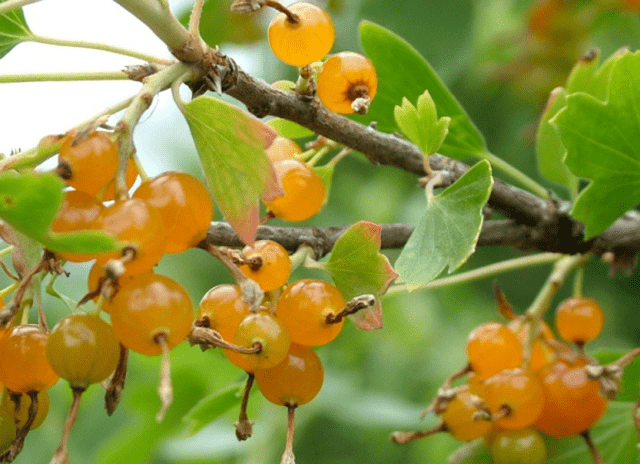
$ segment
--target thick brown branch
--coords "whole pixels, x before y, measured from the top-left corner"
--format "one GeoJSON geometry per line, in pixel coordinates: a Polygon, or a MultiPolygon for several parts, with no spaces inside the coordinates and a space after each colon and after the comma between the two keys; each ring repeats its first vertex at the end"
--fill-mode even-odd
{"type": "MultiPolygon", "coordinates": [[[[521,224],[511,220],[493,220],[485,221],[477,246],[508,246],[524,251],[546,251],[570,254],[592,252],[599,255],[612,250],[618,256],[632,255],[640,250],[640,219],[634,215],[633,218],[626,216],[620,219],[604,234],[592,240],[586,241],[570,227],[558,227],[558,223],[544,222],[534,226],[521,224]]],[[[258,228],[257,239],[269,239],[282,244],[287,250],[294,252],[302,244],[307,244],[314,250],[315,258],[319,259],[330,252],[338,238],[346,231],[348,227],[307,228],[269,226],[263,225],[258,228]]],[[[387,224],[382,226],[381,237],[381,247],[385,249],[402,248],[415,228],[411,224],[387,224]]],[[[245,245],[226,222],[212,222],[205,242],[218,246],[240,247],[245,245]]]]}

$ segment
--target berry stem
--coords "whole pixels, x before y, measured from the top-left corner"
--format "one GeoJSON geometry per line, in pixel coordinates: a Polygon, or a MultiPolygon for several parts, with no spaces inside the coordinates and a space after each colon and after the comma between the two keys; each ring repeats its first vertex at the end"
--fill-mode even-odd
{"type": "Polygon", "coordinates": [[[252,346],[248,348],[236,345],[223,339],[219,332],[210,328],[197,325],[198,321],[196,321],[190,333],[187,337],[190,345],[199,345],[203,351],[212,348],[224,348],[243,354],[259,354],[262,350],[262,346],[259,342],[255,342],[252,346]]]}
{"type": "Polygon", "coordinates": [[[488,160],[494,168],[496,168],[504,173],[508,175],[530,191],[541,198],[545,199],[549,199],[549,193],[547,189],[513,166],[502,159],[489,152],[479,153],[479,158],[488,160]]]}
{"type": "Polygon", "coordinates": [[[203,8],[204,4],[204,0],[195,0],[190,16],[188,29],[190,33],[199,38],[199,27],[203,8]]]}
{"type": "Polygon", "coordinates": [[[390,439],[393,443],[400,444],[406,444],[414,440],[432,435],[436,433],[443,432],[447,431],[447,427],[444,423],[440,423],[440,424],[430,429],[416,431],[410,432],[404,432],[398,431],[394,432],[390,435],[390,439]]]}
{"type": "Polygon", "coordinates": [[[106,71],[104,72],[82,72],[60,73],[43,73],[21,74],[10,74],[0,75],[0,83],[13,83],[36,82],[53,82],[76,81],[91,81],[114,80],[128,80],[129,76],[122,71],[106,71]]]}
{"type": "MultiPolygon", "coordinates": [[[[133,98],[124,115],[116,125],[114,136],[118,143],[119,153],[120,154],[115,186],[116,188],[116,197],[123,195],[126,190],[126,170],[128,161],[131,155],[135,150],[132,137],[134,129],[140,119],[141,115],[149,108],[155,96],[162,91],[170,87],[173,82],[190,74],[190,70],[188,66],[182,63],[174,63],[152,75],[148,76],[138,94],[133,98]]],[[[146,2],[139,2],[142,4],[146,2]]]]}
{"type": "Polygon", "coordinates": [[[18,282],[13,282],[13,283],[1,290],[0,291],[0,300],[4,300],[4,298],[15,290],[18,286],[18,282]]]}
{"type": "Polygon", "coordinates": [[[303,243],[298,248],[294,253],[290,255],[290,259],[292,268],[292,272],[299,267],[305,263],[308,258],[314,259],[315,254],[313,248],[308,245],[303,243]]]}
{"type": "Polygon", "coordinates": [[[353,151],[350,147],[344,147],[341,151],[330,160],[327,164],[327,166],[335,167],[339,161],[340,161],[348,155],[353,151]]]}
{"type": "Polygon", "coordinates": [[[588,447],[593,460],[594,464],[606,464],[604,460],[597,449],[596,445],[593,441],[589,430],[587,430],[580,433],[580,434],[584,439],[588,447]]]}
{"type": "Polygon", "coordinates": [[[574,276],[573,297],[582,297],[583,295],[584,270],[584,265],[577,267],[574,276]]]}
{"type": "MultiPolygon", "coordinates": [[[[0,312],[0,328],[4,328],[18,313],[22,307],[22,301],[25,293],[29,287],[34,276],[44,269],[46,268],[49,257],[48,253],[44,253],[38,263],[28,272],[20,280],[11,300],[11,303],[0,312]]],[[[28,319],[28,311],[25,311],[26,314],[28,319]]]]}
{"type": "MultiPolygon", "coordinates": [[[[564,255],[556,253],[541,253],[534,255],[521,257],[507,260],[455,275],[435,280],[426,284],[416,287],[416,290],[428,290],[466,283],[525,268],[551,263],[562,259],[564,255]]],[[[398,284],[392,286],[384,295],[388,295],[408,292],[406,284],[398,284]]]]}
{"type": "Polygon", "coordinates": [[[0,258],[2,258],[13,252],[15,246],[11,245],[1,250],[0,251],[0,258]]]}
{"type": "Polygon", "coordinates": [[[52,458],[49,464],[68,464],[68,440],[77,416],[79,408],[81,397],[86,388],[83,387],[72,387],[73,395],[73,399],[66,421],[61,441],[52,458]]]}
{"type": "Polygon", "coordinates": [[[161,401],[161,407],[156,416],[157,422],[161,422],[164,418],[168,409],[172,403],[173,399],[173,391],[171,381],[170,361],[169,356],[169,350],[166,333],[159,333],[154,337],[154,341],[160,345],[162,352],[161,368],[160,373],[160,378],[158,386],[158,394],[161,401]]]}
{"type": "Polygon", "coordinates": [[[281,464],[295,464],[295,458],[293,450],[293,442],[295,427],[295,410],[297,405],[286,404],[287,408],[287,430],[286,445],[281,460],[281,464]]]}
{"type": "Polygon", "coordinates": [[[266,0],[265,5],[275,9],[283,13],[287,16],[288,21],[293,24],[300,22],[300,19],[298,15],[292,12],[287,8],[278,2],[273,0],[266,0]]]}
{"type": "Polygon", "coordinates": [[[101,43],[82,41],[61,39],[30,34],[23,40],[27,41],[58,46],[92,49],[104,51],[113,53],[138,59],[145,62],[162,64],[166,65],[171,64],[173,60],[166,59],[128,49],[101,43]]]}
{"type": "Polygon", "coordinates": [[[238,421],[234,424],[236,428],[236,436],[239,441],[243,441],[252,436],[252,427],[255,422],[248,420],[247,409],[250,393],[254,382],[255,376],[251,373],[247,373],[248,377],[245,385],[238,421]]]}
{"type": "Polygon", "coordinates": [[[328,313],[325,319],[325,323],[328,324],[340,323],[347,316],[372,306],[376,304],[376,299],[374,295],[369,294],[358,296],[349,301],[341,311],[338,314],[328,313]]]}
{"type": "Polygon", "coordinates": [[[129,350],[124,345],[120,344],[120,356],[117,367],[110,380],[105,395],[105,408],[108,415],[112,415],[115,411],[121,399],[126,380],[128,359],[129,350]]]}

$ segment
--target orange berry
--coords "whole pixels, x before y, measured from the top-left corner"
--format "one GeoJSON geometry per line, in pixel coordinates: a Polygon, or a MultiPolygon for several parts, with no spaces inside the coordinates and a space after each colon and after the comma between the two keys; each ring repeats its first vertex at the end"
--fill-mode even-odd
{"type": "Polygon", "coordinates": [[[542,384],[544,399],[542,411],[535,424],[538,429],[549,435],[557,437],[575,435],[588,429],[600,419],[606,410],[608,401],[600,395],[600,383],[596,380],[590,380],[584,368],[586,362],[580,358],[576,363],[571,364],[563,360],[559,360],[541,369],[538,374],[542,384]]]}
{"type": "Polygon", "coordinates": [[[193,310],[189,296],[182,286],[168,277],[152,273],[146,273],[137,276],[123,284],[111,302],[111,318],[115,335],[123,345],[136,352],[149,356],[160,355],[162,351],[156,337],[165,333],[169,349],[174,347],[186,338],[191,329],[193,318],[193,310]]]}
{"type": "Polygon", "coordinates": [[[264,202],[268,209],[277,217],[292,222],[299,222],[308,219],[316,214],[323,206],[326,191],[324,183],[321,177],[304,163],[293,159],[286,159],[274,163],[274,168],[282,184],[284,195],[273,200],[264,202]]]}
{"type": "MultiPolygon", "coordinates": [[[[96,229],[95,224],[97,219],[104,209],[101,203],[97,201],[94,197],[86,193],[76,190],[65,193],[58,212],[51,226],[51,231],[60,233],[96,229]]],[[[94,255],[86,255],[70,253],[60,253],[56,252],[56,254],[67,261],[78,262],[85,262],[97,257],[94,255]]]]}
{"type": "Polygon", "coordinates": [[[235,332],[243,320],[250,314],[249,305],[243,301],[241,291],[238,286],[229,284],[221,284],[210,289],[203,297],[199,305],[198,320],[206,319],[209,327],[219,332],[226,341],[233,342],[235,336],[235,332]]]}
{"type": "Polygon", "coordinates": [[[255,354],[242,354],[225,348],[224,353],[231,362],[248,372],[253,372],[257,369],[263,369],[273,367],[283,361],[287,355],[291,344],[289,332],[285,326],[276,318],[265,312],[248,315],[237,328],[234,339],[234,343],[239,346],[249,348],[256,342],[261,344],[262,350],[255,354]]]}
{"type": "Polygon", "coordinates": [[[596,338],[602,330],[604,323],[604,317],[602,309],[596,301],[590,298],[582,297],[574,297],[566,300],[558,307],[555,317],[555,325],[562,338],[567,341],[582,345],[596,338]]]}
{"type": "Polygon", "coordinates": [[[476,328],[469,336],[467,343],[467,354],[469,362],[474,372],[482,379],[486,379],[504,369],[519,367],[523,362],[523,353],[521,344],[514,332],[502,324],[496,323],[487,323],[476,328]]]}
{"type": "Polygon", "coordinates": [[[268,35],[269,43],[275,55],[284,63],[294,66],[304,66],[321,59],[328,54],[332,47],[335,39],[335,30],[330,16],[322,9],[312,4],[304,2],[299,2],[288,6],[289,10],[299,18],[299,22],[291,22],[284,13],[277,14],[272,20],[268,28],[268,35]]]}
{"type": "Polygon", "coordinates": [[[260,258],[261,262],[260,266],[256,268],[252,267],[250,263],[239,266],[241,271],[248,277],[257,282],[263,291],[267,292],[272,291],[284,285],[287,281],[291,273],[291,261],[286,249],[276,242],[269,240],[260,240],[255,243],[253,247],[247,246],[243,249],[243,254],[247,260],[256,258],[260,258]]]}
{"type": "Polygon", "coordinates": [[[134,192],[133,197],[143,200],[158,210],[162,217],[167,233],[166,253],[179,253],[195,245],[205,238],[213,217],[213,204],[207,188],[196,178],[188,173],[178,172],[166,172],[145,182],[134,192]]]}
{"type": "Polygon", "coordinates": [[[48,335],[41,327],[33,325],[21,325],[13,328],[0,345],[0,380],[10,391],[18,393],[27,393],[33,391],[42,391],[51,387],[58,381],[59,377],[49,364],[46,353],[46,347],[48,335]]]}
{"type": "MultiPolygon", "coordinates": [[[[127,167],[125,173],[125,179],[127,190],[131,188],[135,182],[139,174],[136,166],[133,160],[129,159],[127,163],[127,167]]],[[[115,199],[115,177],[108,185],[106,190],[102,197],[102,201],[109,201],[115,199]]]]}
{"type": "Polygon", "coordinates": [[[81,313],[76,313],[61,320],[50,333],[47,343],[47,357],[51,366],[58,375],[68,381],[72,387],[87,387],[91,384],[103,381],[116,369],[120,355],[120,347],[111,326],[96,315],[81,313]]]}
{"type": "Polygon", "coordinates": [[[340,312],[345,306],[344,298],[336,287],[325,281],[313,279],[302,279],[291,284],[283,291],[279,299],[276,311],[277,316],[289,330],[292,342],[303,345],[316,346],[327,344],[338,336],[344,324],[344,319],[337,323],[326,323],[327,315],[334,315],[340,312]]]}
{"type": "Polygon", "coordinates": [[[299,406],[312,400],[321,389],[324,377],[324,371],[320,360],[313,350],[309,347],[292,344],[284,361],[274,367],[256,370],[255,377],[258,386],[263,395],[272,403],[287,406],[299,406]]]}
{"type": "Polygon", "coordinates": [[[330,57],[323,65],[317,80],[317,93],[318,97],[326,107],[338,113],[347,114],[355,111],[351,104],[358,98],[367,96],[372,101],[377,91],[377,75],[372,63],[364,56],[354,52],[341,52],[330,57]]]}
{"type": "Polygon", "coordinates": [[[533,424],[540,414],[543,406],[543,390],[539,380],[534,373],[518,368],[501,370],[483,382],[482,397],[486,402],[493,415],[502,413],[504,407],[508,412],[506,417],[498,419],[495,424],[506,429],[522,429],[533,424]]]}
{"type": "Polygon", "coordinates": [[[115,176],[118,163],[118,147],[111,139],[109,134],[105,132],[94,132],[87,137],[74,144],[74,138],[73,133],[67,137],[60,149],[59,156],[59,164],[65,167],[69,175],[65,180],[73,188],[93,196],[97,195],[115,176]]]}
{"type": "MultiPolygon", "coordinates": [[[[132,198],[120,202],[116,202],[112,207],[106,208],[96,221],[97,228],[115,235],[118,240],[135,248],[136,254],[133,260],[125,265],[127,273],[132,275],[141,273],[151,269],[161,258],[164,252],[166,241],[165,227],[160,212],[147,203],[137,198],[132,198]]],[[[121,257],[121,251],[98,256],[98,262],[104,264],[110,259],[115,259],[121,257]]]]}
{"type": "MultiPolygon", "coordinates": [[[[550,341],[555,340],[552,330],[544,321],[541,321],[538,337],[533,341],[528,368],[533,371],[538,370],[555,359],[555,355],[554,351],[544,340],[550,341]]],[[[510,329],[514,331],[522,344],[523,348],[528,341],[528,336],[531,324],[523,323],[519,319],[515,319],[508,324],[510,329]]]]}
{"type": "Polygon", "coordinates": [[[286,159],[293,158],[297,154],[301,154],[302,150],[298,144],[294,141],[283,137],[277,136],[266,150],[267,156],[274,162],[286,159]]]}
{"type": "Polygon", "coordinates": [[[440,415],[440,416],[448,431],[457,439],[463,441],[470,441],[488,434],[491,430],[493,426],[492,422],[485,420],[474,420],[474,414],[479,411],[475,402],[479,399],[475,393],[471,391],[466,384],[456,391],[456,396],[447,405],[445,410],[440,415]]]}

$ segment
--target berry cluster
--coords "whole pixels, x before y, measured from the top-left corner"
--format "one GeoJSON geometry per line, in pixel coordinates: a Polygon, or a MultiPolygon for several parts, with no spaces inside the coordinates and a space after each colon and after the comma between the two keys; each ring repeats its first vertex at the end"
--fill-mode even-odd
{"type": "MultiPolygon", "coordinates": [[[[290,420],[289,437],[285,454],[292,454],[293,412],[297,407],[310,401],[320,391],[324,377],[322,364],[311,347],[327,344],[338,336],[344,324],[345,301],[338,289],[326,281],[315,279],[303,279],[287,284],[291,273],[292,265],[286,250],[278,243],[268,240],[260,240],[252,247],[245,247],[241,253],[234,253],[233,257],[243,274],[258,284],[266,294],[261,306],[255,310],[244,301],[242,289],[238,285],[222,284],[209,290],[202,299],[199,306],[197,325],[215,330],[223,340],[232,341],[224,350],[226,358],[249,374],[249,382],[255,380],[261,392],[269,401],[288,408],[290,420]]],[[[246,424],[246,399],[237,426],[238,439],[246,439],[252,433],[246,424]]]]}
{"type": "Polygon", "coordinates": [[[564,340],[575,345],[576,349],[556,339],[550,327],[545,322],[516,316],[506,325],[499,323],[487,323],[473,330],[467,341],[468,365],[447,381],[427,411],[436,413],[443,420],[438,427],[425,431],[409,432],[395,432],[391,439],[400,444],[444,430],[461,441],[468,441],[483,437],[496,464],[519,462],[542,464],[546,463],[546,450],[540,432],[555,438],[581,434],[590,442],[589,429],[603,416],[609,400],[602,393],[601,382],[589,372],[588,366],[598,364],[583,353],[584,344],[598,336],[603,326],[603,313],[598,303],[589,298],[575,297],[564,301],[557,309],[555,321],[556,328],[564,340]],[[453,380],[467,374],[467,383],[452,388],[453,380]]]}
{"type": "MultiPolygon", "coordinates": [[[[269,43],[275,55],[286,64],[300,67],[307,66],[311,67],[311,74],[307,79],[315,74],[313,70],[317,67],[317,96],[326,107],[338,113],[366,113],[377,89],[377,76],[372,64],[365,56],[352,52],[341,52],[331,56],[324,62],[314,67],[314,63],[324,58],[332,48],[335,38],[335,31],[332,20],[324,10],[312,4],[304,2],[295,3],[286,8],[273,1],[270,5],[282,11],[271,20],[268,31],[269,43]]],[[[307,88],[308,82],[299,82],[298,90],[302,91],[307,88]]],[[[310,73],[308,68],[302,75],[310,73]]]]}

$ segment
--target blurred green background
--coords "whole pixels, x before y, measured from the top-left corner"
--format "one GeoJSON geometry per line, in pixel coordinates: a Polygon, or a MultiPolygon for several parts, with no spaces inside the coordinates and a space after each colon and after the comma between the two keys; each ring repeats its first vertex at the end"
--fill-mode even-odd
{"type": "MultiPolygon", "coordinates": [[[[490,150],[550,187],[537,173],[533,143],[537,120],[550,89],[563,83],[572,64],[593,45],[601,48],[604,57],[622,46],[639,47],[640,25],[637,14],[624,10],[615,1],[547,1],[541,6],[525,0],[396,0],[333,0],[323,2],[336,22],[337,40],[333,50],[360,50],[357,33],[360,19],[375,21],[408,40],[437,70],[486,137],[490,150]],[[564,7],[545,20],[542,12],[564,7]]],[[[435,417],[417,418],[447,376],[465,364],[465,341],[469,332],[480,323],[499,319],[493,297],[493,282],[499,282],[517,311],[526,309],[549,273],[549,265],[463,286],[383,298],[385,329],[364,334],[348,322],[338,340],[317,350],[326,372],[324,387],[316,399],[298,410],[294,449],[299,463],[322,464],[442,463],[460,444],[443,433],[402,447],[389,443],[390,431],[428,427],[437,423],[435,417]]],[[[154,422],[159,403],[156,392],[160,360],[132,354],[123,402],[111,419],[103,412],[103,390],[96,385],[85,394],[70,442],[70,463],[190,463],[223,463],[262,464],[279,462],[285,439],[286,411],[265,401],[256,389],[250,401],[249,415],[255,421],[254,436],[244,443],[236,442],[233,425],[238,406],[192,436],[182,417],[205,395],[245,380],[242,372],[226,361],[218,349],[204,353],[183,343],[170,354],[175,400],[163,424],[154,422]]],[[[339,226],[365,219],[379,223],[416,223],[425,200],[415,176],[387,167],[375,167],[357,154],[341,162],[335,174],[329,204],[306,225],[339,226]]],[[[599,300],[606,312],[605,332],[591,347],[623,348],[640,345],[637,310],[640,293],[640,274],[609,276],[609,268],[595,259],[585,270],[585,293],[599,300]]],[[[243,18],[227,12],[230,0],[207,0],[202,33],[210,44],[234,51],[252,50],[260,76],[269,83],[279,79],[295,79],[294,69],[277,62],[263,37],[271,11],[243,18]]],[[[211,286],[232,280],[230,274],[199,249],[162,259],[158,269],[184,284],[196,304],[211,286]]],[[[58,443],[72,394],[66,383],[61,381],[50,391],[52,407],[45,425],[30,434],[17,463],[47,463],[58,443]]],[[[89,266],[70,264],[71,277],[58,279],[57,290],[79,300],[89,266]]],[[[521,255],[513,249],[481,248],[461,270],[521,255]]],[[[198,165],[185,165],[182,159],[195,159],[184,146],[185,157],[177,153],[172,166],[201,176],[198,165]]],[[[50,322],[69,313],[56,299],[47,300],[50,322]]],[[[564,288],[554,302],[568,296],[570,289],[564,288]]],[[[296,276],[319,274],[300,270],[296,276]]],[[[388,250],[392,263],[398,251],[388,250]]]]}

